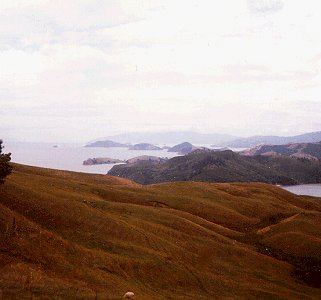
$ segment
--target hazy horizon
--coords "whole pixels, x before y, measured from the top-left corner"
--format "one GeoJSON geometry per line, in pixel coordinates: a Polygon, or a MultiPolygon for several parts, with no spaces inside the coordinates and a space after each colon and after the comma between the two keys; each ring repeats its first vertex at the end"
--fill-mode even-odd
{"type": "Polygon", "coordinates": [[[267,135],[290,136],[321,130],[321,110],[317,108],[321,101],[321,20],[319,16],[321,2],[317,0],[302,1],[286,0],[195,1],[168,0],[52,1],[47,0],[9,1],[3,0],[0,9],[0,98],[1,104],[0,139],[40,142],[83,142],[128,132],[161,132],[188,131],[223,134],[244,137],[255,135],[267,135]]]}
{"type": "Polygon", "coordinates": [[[254,134],[249,136],[243,135],[238,136],[214,132],[204,132],[183,130],[181,131],[141,131],[127,132],[106,136],[94,137],[87,140],[68,141],[51,139],[53,140],[46,140],[28,139],[6,138],[0,137],[4,144],[20,143],[41,144],[48,144],[52,145],[55,144],[64,145],[71,144],[83,146],[89,143],[106,140],[111,140],[115,142],[135,144],[136,143],[145,143],[143,142],[151,143],[156,145],[167,144],[173,145],[184,142],[192,142],[193,144],[206,145],[204,144],[223,145],[229,141],[234,141],[245,138],[259,137],[263,136],[268,137],[288,137],[299,136],[303,134],[315,133],[320,131],[306,132],[290,135],[264,135],[254,134]],[[202,136],[218,136],[213,139],[206,138],[202,136]],[[203,142],[195,142],[194,139],[201,139],[203,142]]]}

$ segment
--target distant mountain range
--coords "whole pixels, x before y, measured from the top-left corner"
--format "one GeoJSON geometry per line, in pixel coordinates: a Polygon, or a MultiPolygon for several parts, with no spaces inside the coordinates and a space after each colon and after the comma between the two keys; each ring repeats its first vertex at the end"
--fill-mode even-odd
{"type": "Polygon", "coordinates": [[[107,174],[128,178],[142,184],[148,184],[164,182],[185,181],[231,182],[260,182],[287,185],[305,183],[321,183],[321,163],[318,161],[299,158],[261,156],[245,156],[229,151],[222,151],[196,150],[189,154],[184,156],[175,157],[163,162],[142,161],[129,165],[118,165],[113,167],[107,174]]]}
{"type": "Polygon", "coordinates": [[[255,136],[233,140],[228,141],[220,144],[221,146],[225,146],[237,148],[248,148],[253,147],[260,144],[275,145],[281,145],[293,143],[312,143],[321,141],[321,131],[314,132],[293,136],[286,136],[288,137],[282,136],[255,136]]]}
{"type": "Polygon", "coordinates": [[[321,131],[302,134],[294,136],[255,136],[244,138],[240,138],[230,135],[210,133],[211,134],[205,134],[194,132],[183,131],[181,132],[154,132],[128,133],[97,139],[87,144],[86,147],[129,147],[131,144],[146,143],[157,145],[161,145],[168,144],[166,145],[177,144],[187,142],[196,145],[200,144],[202,145],[209,144],[213,146],[229,147],[234,148],[250,148],[261,144],[272,145],[283,145],[293,143],[313,143],[321,141],[321,131]]]}
{"type": "MultiPolygon", "coordinates": [[[[194,144],[215,144],[224,143],[228,141],[234,140],[238,137],[234,136],[225,134],[217,134],[213,133],[205,134],[189,131],[178,131],[176,132],[144,132],[128,133],[111,136],[104,138],[118,142],[123,143],[141,143],[143,142],[155,144],[176,144],[181,143],[187,141],[194,144]]],[[[103,138],[99,139],[102,140],[103,138]]]]}

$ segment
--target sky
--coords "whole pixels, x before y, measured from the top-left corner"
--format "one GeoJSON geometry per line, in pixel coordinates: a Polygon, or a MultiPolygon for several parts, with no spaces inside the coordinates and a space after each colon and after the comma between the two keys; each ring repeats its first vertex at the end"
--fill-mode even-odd
{"type": "Polygon", "coordinates": [[[189,130],[205,133],[224,133],[240,136],[263,135],[291,135],[321,130],[321,0],[189,0],[73,0],[65,1],[29,0],[0,0],[0,138],[24,141],[43,141],[80,142],[124,132],[189,130]]]}

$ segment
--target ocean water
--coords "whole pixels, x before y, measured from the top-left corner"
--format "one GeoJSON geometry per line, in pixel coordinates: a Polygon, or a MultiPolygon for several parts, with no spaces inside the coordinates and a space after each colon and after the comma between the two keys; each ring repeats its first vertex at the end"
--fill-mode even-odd
{"type": "Polygon", "coordinates": [[[84,145],[78,144],[69,144],[37,143],[11,142],[5,142],[3,152],[6,153],[11,152],[11,160],[14,162],[28,165],[55,169],[66,170],[89,173],[106,174],[111,169],[114,164],[108,164],[88,166],[83,166],[83,161],[89,158],[100,157],[109,157],[124,160],[142,155],[149,155],[161,157],[166,157],[170,158],[178,155],[177,153],[167,152],[167,150],[153,150],[149,151],[129,150],[126,148],[118,148],[84,147],[84,145]]]}
{"type": "MultiPolygon", "coordinates": [[[[148,155],[171,158],[171,157],[178,156],[178,153],[168,152],[165,150],[153,150],[149,151],[129,150],[126,148],[117,148],[86,147],[82,144],[70,144],[36,143],[14,142],[5,142],[3,152],[5,153],[12,152],[11,157],[13,162],[34,166],[56,169],[99,174],[105,174],[111,169],[114,164],[108,164],[88,166],[82,165],[83,161],[89,158],[100,157],[107,157],[125,160],[131,158],[142,155],[148,155]]],[[[305,185],[285,186],[281,187],[295,194],[302,195],[308,195],[321,197],[321,184],[303,184],[305,185]]],[[[234,151],[239,151],[244,149],[231,149],[234,151]]],[[[209,147],[209,145],[197,145],[200,146],[205,146],[209,147]]]]}
{"type": "Polygon", "coordinates": [[[312,196],[321,197],[321,184],[304,184],[302,185],[286,186],[281,186],[288,191],[298,195],[308,195],[312,196]]]}
{"type": "MultiPolygon", "coordinates": [[[[4,142],[5,147],[3,151],[5,153],[11,152],[11,160],[14,162],[34,166],[56,169],[99,174],[105,174],[112,168],[114,164],[90,165],[83,165],[83,161],[89,158],[102,157],[107,157],[124,160],[143,155],[148,155],[167,158],[169,158],[180,155],[174,152],[169,152],[166,150],[151,150],[147,151],[135,150],[129,150],[126,148],[114,147],[110,148],[96,147],[84,147],[84,144],[50,143],[38,143],[16,142],[4,142]]],[[[202,145],[195,145],[197,146],[211,148],[207,143],[202,145]]],[[[236,149],[230,149],[236,151],[244,150],[244,148],[236,149]]],[[[166,145],[170,147],[174,145],[166,145]]]]}

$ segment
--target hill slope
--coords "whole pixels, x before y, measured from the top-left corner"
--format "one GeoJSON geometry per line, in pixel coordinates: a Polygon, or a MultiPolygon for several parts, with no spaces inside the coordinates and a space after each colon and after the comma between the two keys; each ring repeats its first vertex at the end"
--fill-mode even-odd
{"type": "Polygon", "coordinates": [[[138,299],[318,299],[320,292],[320,281],[314,281],[307,274],[319,275],[321,248],[320,199],[299,197],[278,188],[263,184],[218,184],[182,182],[147,186],[141,186],[130,181],[115,177],[68,172],[15,165],[14,172],[0,189],[0,289],[3,299],[120,299],[127,290],[133,290],[138,299]]]}
{"type": "Polygon", "coordinates": [[[117,176],[128,178],[142,184],[146,184],[177,181],[197,181],[220,182],[260,182],[289,185],[300,183],[317,183],[321,182],[321,163],[314,161],[284,157],[245,156],[229,151],[195,151],[187,155],[173,158],[161,163],[149,162],[140,162],[130,165],[118,165],[113,167],[107,174],[117,176]]]}
{"type": "Polygon", "coordinates": [[[248,150],[243,151],[241,154],[249,156],[262,155],[271,156],[275,156],[280,155],[293,157],[304,158],[310,159],[321,160],[321,142],[316,143],[299,143],[283,145],[260,145],[255,147],[248,150]]]}

